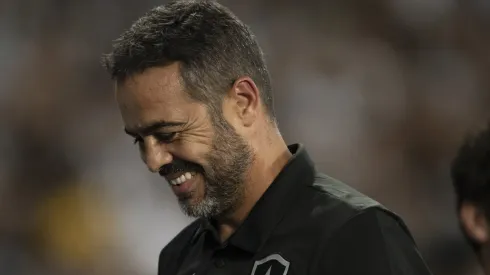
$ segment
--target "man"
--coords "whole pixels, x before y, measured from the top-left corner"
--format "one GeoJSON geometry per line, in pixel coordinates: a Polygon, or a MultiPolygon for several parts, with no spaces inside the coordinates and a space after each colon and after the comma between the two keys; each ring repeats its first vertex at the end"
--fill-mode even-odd
{"type": "Polygon", "coordinates": [[[226,8],[212,1],[177,1],[154,9],[141,18],[115,42],[113,52],[105,57],[105,64],[116,83],[116,97],[123,119],[126,131],[140,148],[142,158],[150,170],[166,178],[185,213],[198,219],[182,231],[162,250],[159,260],[159,275],[222,274],[283,275],[332,274],[421,275],[430,274],[403,222],[396,216],[377,203],[336,180],[317,172],[304,147],[298,144],[287,146],[279,132],[273,108],[273,100],[269,76],[260,47],[249,29],[226,8]]]}
{"type": "Polygon", "coordinates": [[[486,129],[473,136],[470,136],[462,146],[453,162],[451,169],[451,175],[457,198],[457,209],[461,227],[464,234],[475,251],[486,274],[490,274],[490,187],[490,123],[486,129]]]}

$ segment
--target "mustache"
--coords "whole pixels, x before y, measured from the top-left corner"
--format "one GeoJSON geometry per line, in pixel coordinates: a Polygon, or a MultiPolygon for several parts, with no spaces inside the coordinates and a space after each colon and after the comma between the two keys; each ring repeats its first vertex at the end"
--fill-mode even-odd
{"type": "Polygon", "coordinates": [[[179,159],[174,159],[173,162],[162,166],[159,170],[159,174],[164,177],[174,173],[194,171],[197,172],[203,172],[203,168],[200,165],[190,162],[179,159]]]}

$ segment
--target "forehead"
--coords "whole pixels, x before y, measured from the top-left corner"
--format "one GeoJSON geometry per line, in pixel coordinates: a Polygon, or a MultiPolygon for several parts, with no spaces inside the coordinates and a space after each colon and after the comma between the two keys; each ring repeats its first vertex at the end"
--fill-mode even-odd
{"type": "Polygon", "coordinates": [[[150,123],[154,121],[173,121],[185,119],[193,115],[196,111],[196,105],[199,105],[185,93],[180,78],[179,67],[177,63],[167,66],[150,68],[139,74],[132,76],[123,82],[116,85],[116,98],[126,126],[131,127],[137,127],[142,126],[146,123],[150,123]]]}
{"type": "Polygon", "coordinates": [[[134,104],[163,103],[181,103],[186,98],[181,84],[178,64],[175,63],[171,65],[163,67],[156,67],[147,69],[141,73],[136,74],[129,77],[124,81],[116,85],[116,98],[119,103],[124,106],[134,104]]]}

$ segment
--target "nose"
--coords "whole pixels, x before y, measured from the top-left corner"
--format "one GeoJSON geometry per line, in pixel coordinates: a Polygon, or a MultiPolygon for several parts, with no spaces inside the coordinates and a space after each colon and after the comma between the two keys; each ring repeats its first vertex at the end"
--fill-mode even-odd
{"type": "Polygon", "coordinates": [[[160,143],[153,138],[149,138],[149,139],[145,141],[144,148],[141,152],[143,160],[147,166],[150,171],[155,173],[159,171],[162,166],[170,163],[174,160],[172,154],[168,151],[167,144],[160,143]]]}

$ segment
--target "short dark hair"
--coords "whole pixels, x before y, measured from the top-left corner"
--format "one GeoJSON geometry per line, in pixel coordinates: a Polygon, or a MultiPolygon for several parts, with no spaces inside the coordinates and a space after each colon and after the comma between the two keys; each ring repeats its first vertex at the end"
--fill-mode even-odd
{"type": "Polygon", "coordinates": [[[259,88],[261,98],[271,119],[275,120],[269,72],[266,66],[262,51],[251,30],[228,9],[214,1],[183,0],[172,2],[155,8],[151,10],[137,21],[115,41],[112,52],[103,57],[103,64],[115,81],[124,81],[127,77],[153,67],[169,65],[179,61],[181,78],[186,91],[193,99],[212,105],[216,108],[236,79],[243,76],[251,77],[259,88]]]}
{"type": "MultiPolygon", "coordinates": [[[[452,163],[451,170],[451,176],[456,195],[457,203],[457,209],[459,210],[463,202],[471,202],[484,212],[488,220],[490,220],[490,122],[485,129],[467,137],[464,143],[459,149],[458,153],[452,163]]],[[[463,230],[467,238],[471,243],[476,252],[480,250],[480,245],[467,236],[466,232],[463,230]]]]}

